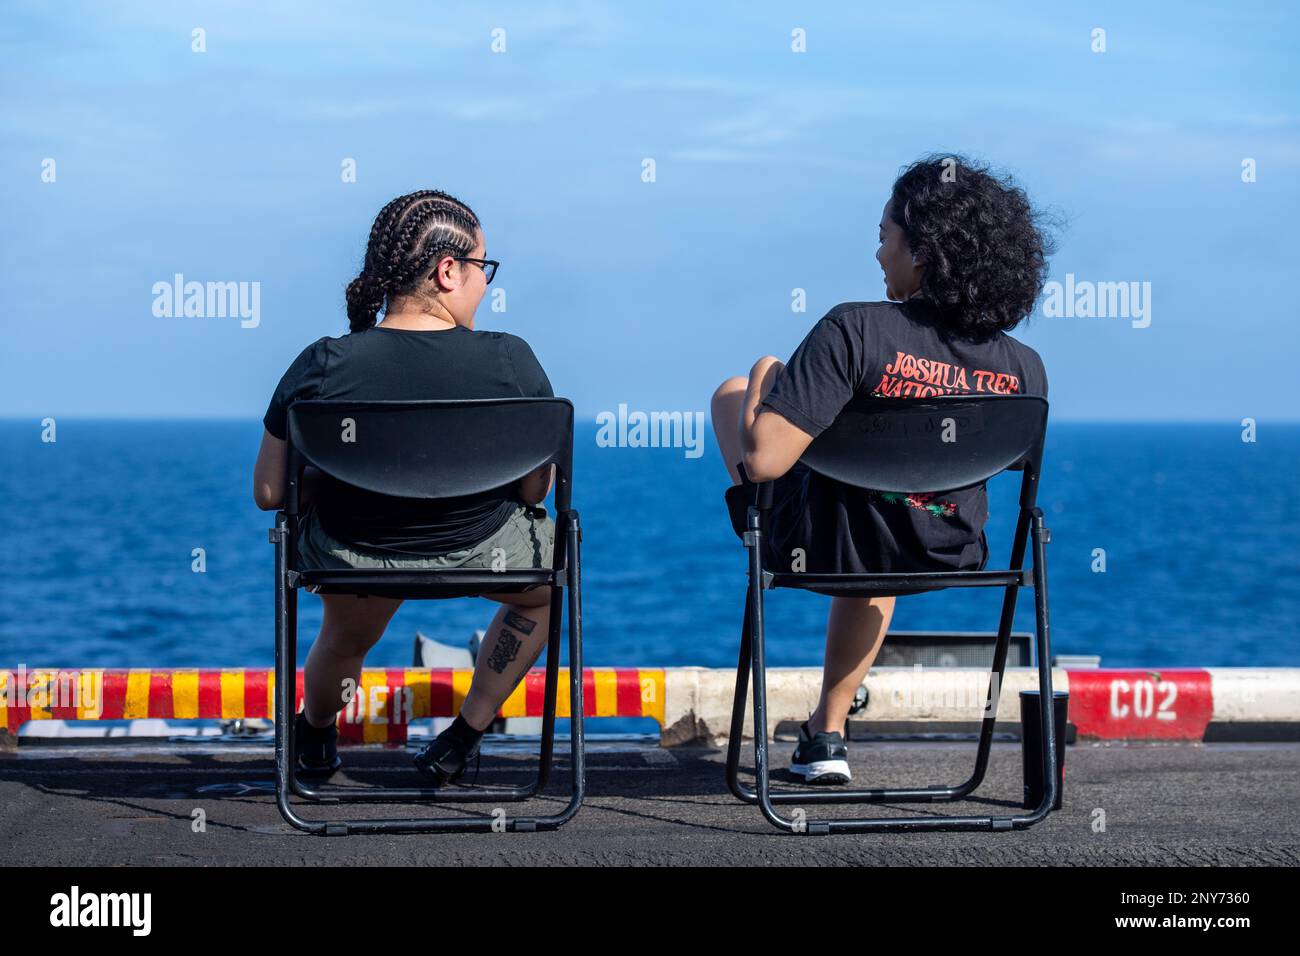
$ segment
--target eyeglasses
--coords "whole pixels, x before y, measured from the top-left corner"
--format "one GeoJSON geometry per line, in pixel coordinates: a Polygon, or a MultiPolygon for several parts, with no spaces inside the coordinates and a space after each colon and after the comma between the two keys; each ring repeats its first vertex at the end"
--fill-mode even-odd
{"type": "Polygon", "coordinates": [[[474,263],[482,268],[485,274],[486,284],[490,284],[493,280],[496,271],[499,265],[499,261],[466,257],[452,257],[457,261],[462,261],[474,263]]]}

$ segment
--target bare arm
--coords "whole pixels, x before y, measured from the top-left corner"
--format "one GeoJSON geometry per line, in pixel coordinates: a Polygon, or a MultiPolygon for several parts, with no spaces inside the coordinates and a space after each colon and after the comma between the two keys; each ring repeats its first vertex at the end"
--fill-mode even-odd
{"type": "MultiPolygon", "coordinates": [[[[253,495],[255,503],[262,510],[276,510],[284,507],[284,476],[288,444],[265,431],[254,470],[253,495]]],[[[323,473],[309,464],[303,470],[299,492],[300,505],[311,503],[317,492],[323,473]]]]}
{"type": "Polygon", "coordinates": [[[275,510],[282,507],[284,494],[284,475],[286,459],[286,442],[273,436],[264,429],[264,433],[254,469],[253,482],[253,498],[258,507],[263,511],[275,510]]]}
{"type": "Polygon", "coordinates": [[[751,372],[742,413],[742,431],[745,470],[751,480],[757,482],[773,480],[787,473],[799,459],[812,441],[813,437],[770,408],[759,412],[759,405],[771,389],[784,365],[774,358],[768,357],[758,361],[751,372]]]}

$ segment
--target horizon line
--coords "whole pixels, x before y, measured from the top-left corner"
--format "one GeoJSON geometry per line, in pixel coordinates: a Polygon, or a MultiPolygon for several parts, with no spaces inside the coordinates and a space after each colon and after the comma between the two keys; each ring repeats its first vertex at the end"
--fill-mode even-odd
{"type": "MultiPolygon", "coordinates": [[[[261,417],[218,414],[158,415],[87,415],[74,413],[67,415],[46,415],[40,416],[0,415],[0,423],[39,422],[45,417],[62,418],[69,421],[114,423],[217,422],[262,423],[261,417]]],[[[1049,420],[1057,424],[1124,425],[1230,425],[1241,428],[1240,418],[1191,418],[1185,419],[1159,418],[1137,419],[1064,417],[1049,420]]],[[[1300,417],[1278,418],[1268,416],[1256,421],[1266,421],[1272,424],[1293,425],[1300,424],[1300,417]]],[[[595,416],[575,416],[574,423],[598,424],[595,416]]],[[[706,412],[705,421],[712,427],[712,420],[706,412]]]]}

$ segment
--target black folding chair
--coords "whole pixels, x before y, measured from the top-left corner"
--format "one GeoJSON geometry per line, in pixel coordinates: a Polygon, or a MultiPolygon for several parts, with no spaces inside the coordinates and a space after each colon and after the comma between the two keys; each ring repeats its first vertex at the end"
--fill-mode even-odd
{"type": "Polygon", "coordinates": [[[1058,759],[1052,700],[1045,547],[1051,536],[1035,503],[1049,406],[1043,397],[952,395],[920,399],[856,399],[809,447],[801,460],[816,473],[849,485],[886,492],[932,492],[973,486],[1009,469],[1024,469],[1010,569],[954,572],[843,574],[774,572],[764,567],[762,545],[772,501],[772,484],[759,483],[743,540],[749,556],[749,579],[725,776],[731,792],[744,803],[758,804],[767,820],[783,831],[815,833],[922,830],[1007,830],[1027,828],[1045,817],[1056,799],[1058,759]],[[769,779],[764,631],[764,591],[773,588],[798,588],[825,594],[864,597],[901,590],[936,590],[949,587],[1005,587],[989,692],[973,776],[957,786],[934,785],[919,789],[816,790],[811,788],[773,792],[769,779]],[[776,804],[811,806],[840,803],[933,802],[961,800],[978,788],[986,770],[1018,590],[1022,586],[1034,588],[1045,791],[1040,806],[1028,815],[813,819],[781,817],[776,804]],[[737,779],[750,668],[754,678],[755,791],[737,779]],[[1033,568],[1023,569],[1026,542],[1032,531],[1033,568]]]}
{"type": "Polygon", "coordinates": [[[316,834],[555,830],[577,814],[585,789],[582,682],[579,517],[571,505],[573,410],[570,401],[554,397],[452,401],[299,401],[289,406],[285,503],[270,534],[276,561],[276,670],[275,701],[277,805],[284,818],[295,827],[316,834]],[[298,779],[292,756],[296,691],[297,589],[310,586],[320,593],[366,594],[413,599],[436,599],[521,592],[538,586],[551,589],[540,764],[537,778],[526,787],[358,788],[309,786],[298,779]],[[305,570],[298,568],[301,475],[308,464],[340,482],[375,493],[414,500],[464,496],[507,485],[547,464],[555,464],[556,539],[551,569],[345,570],[305,570]],[[299,816],[289,801],[290,793],[314,803],[496,803],[525,801],[545,789],[552,763],[562,614],[561,592],[568,588],[572,793],[566,809],[552,816],[477,816],[311,821],[299,816]]]}

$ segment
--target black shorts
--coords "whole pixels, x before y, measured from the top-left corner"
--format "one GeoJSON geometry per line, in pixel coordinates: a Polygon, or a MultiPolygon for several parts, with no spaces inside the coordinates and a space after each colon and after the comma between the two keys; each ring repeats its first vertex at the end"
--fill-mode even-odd
{"type": "MultiPolygon", "coordinates": [[[[791,470],[773,482],[773,496],[766,536],[769,542],[783,536],[781,519],[793,509],[802,509],[805,481],[806,466],[797,463],[791,470]]],[[[726,504],[734,532],[741,540],[747,527],[749,506],[754,505],[758,484],[749,479],[742,462],[736,465],[742,484],[730,486],[725,493],[726,504]]]]}
{"type": "MultiPolygon", "coordinates": [[[[763,567],[770,570],[778,570],[791,547],[802,547],[809,556],[809,567],[818,567],[818,559],[808,551],[807,542],[787,542],[790,532],[801,524],[801,519],[807,506],[808,468],[800,462],[789,471],[773,481],[772,501],[763,538],[763,567]]],[[[748,478],[742,463],[737,463],[737,470],[742,482],[728,488],[725,493],[725,499],[733,531],[742,541],[748,522],[748,508],[755,503],[758,485],[748,478]]],[[[901,589],[887,592],[873,591],[849,594],[810,589],[815,593],[831,596],[874,597],[903,596],[925,592],[933,589],[901,589]]],[[[831,573],[841,573],[839,569],[826,569],[831,573]]]]}

